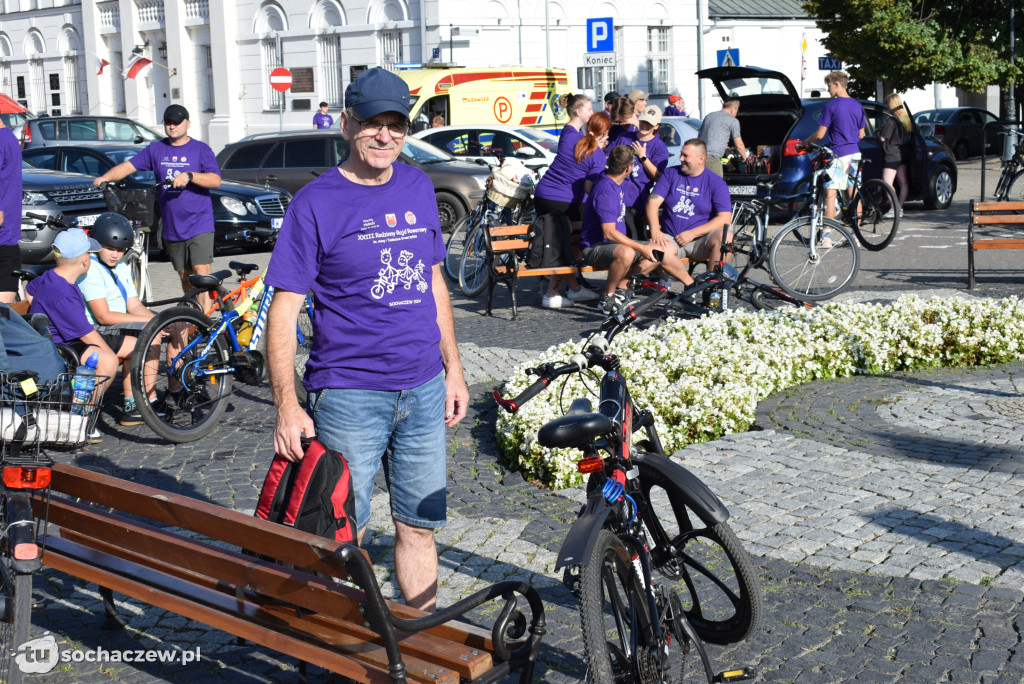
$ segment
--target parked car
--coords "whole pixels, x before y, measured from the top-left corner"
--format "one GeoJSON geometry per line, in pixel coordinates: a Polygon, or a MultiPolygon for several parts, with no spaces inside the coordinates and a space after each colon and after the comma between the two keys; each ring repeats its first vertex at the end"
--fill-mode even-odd
{"type": "Polygon", "coordinates": [[[146,144],[153,141],[163,139],[164,135],[132,119],[106,116],[64,116],[54,117],[47,116],[29,119],[24,129],[23,149],[39,147],[74,144],[80,144],[84,142],[118,145],[131,144],[146,144]]]}
{"type": "Polygon", "coordinates": [[[557,152],[558,138],[539,129],[523,126],[513,126],[495,124],[479,125],[446,126],[426,129],[413,135],[447,151],[457,159],[472,162],[479,160],[495,163],[498,152],[505,157],[514,157],[520,160],[529,168],[536,171],[544,169],[554,161],[557,152]]]}
{"type": "Polygon", "coordinates": [[[659,129],[659,136],[668,148],[669,154],[669,161],[668,166],[679,166],[679,157],[683,144],[688,140],[698,137],[699,121],[684,117],[663,117],[659,129]],[[698,126],[693,126],[696,121],[698,126]]]}
{"type": "MultiPolygon", "coordinates": [[[[997,121],[998,117],[984,109],[968,107],[924,110],[915,114],[913,119],[926,137],[933,136],[952,150],[957,159],[965,159],[970,156],[981,155],[986,133],[984,127],[988,124],[997,121]]],[[[994,127],[987,132],[988,144],[985,149],[985,153],[995,153],[1000,147],[1002,139],[994,127]]]]}
{"type": "MultiPolygon", "coordinates": [[[[788,216],[800,208],[811,177],[811,155],[796,146],[816,131],[827,100],[801,100],[789,79],[780,72],[745,66],[741,67],[717,67],[699,71],[698,76],[712,81],[722,98],[735,97],[740,100],[739,118],[743,140],[748,149],[765,157],[767,169],[726,170],[725,177],[734,198],[750,197],[759,192],[754,180],[758,172],[782,173],[782,178],[773,190],[773,199],[790,200],[779,207],[788,216]]],[[[911,136],[912,156],[909,166],[909,200],[923,200],[928,209],[947,209],[957,188],[957,168],[952,150],[940,142],[923,136],[915,124],[911,136]]],[[[883,154],[878,132],[890,115],[882,103],[859,99],[864,108],[867,124],[860,148],[863,158],[869,161],[863,166],[865,178],[881,177],[883,154]]]]}
{"type": "MultiPolygon", "coordinates": [[[[316,177],[338,165],[348,154],[349,146],[339,133],[330,130],[255,134],[228,145],[216,156],[224,178],[259,183],[272,183],[294,193],[316,177]]],[[[442,230],[447,231],[483,197],[489,172],[486,167],[456,160],[452,155],[412,136],[407,136],[399,161],[420,168],[429,176],[434,187],[442,230]]]]}
{"type": "MultiPolygon", "coordinates": [[[[62,215],[66,224],[89,227],[106,208],[103,192],[93,187],[91,177],[79,174],[34,168],[22,160],[23,211],[54,217],[62,215]]],[[[23,214],[19,245],[22,262],[28,264],[53,261],[52,242],[60,230],[23,214]]]]}
{"type": "MultiPolygon", "coordinates": [[[[221,187],[209,190],[214,210],[215,232],[214,250],[270,246],[274,244],[291,195],[283,189],[229,180],[222,180],[221,187]],[[231,239],[227,236],[254,228],[274,230],[273,234],[250,240],[231,239]]],[[[133,157],[143,149],[142,145],[70,145],[55,147],[40,147],[23,151],[23,159],[38,168],[80,173],[93,178],[101,175],[114,166],[133,157]]],[[[140,188],[154,185],[155,177],[152,171],[139,171],[125,179],[128,188],[140,188]]],[[[162,247],[159,214],[151,245],[155,250],[162,247]]]]}

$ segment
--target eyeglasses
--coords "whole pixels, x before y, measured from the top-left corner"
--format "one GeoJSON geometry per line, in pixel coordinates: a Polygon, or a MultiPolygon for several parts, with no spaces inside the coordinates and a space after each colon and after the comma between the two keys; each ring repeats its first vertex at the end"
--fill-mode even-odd
{"type": "Polygon", "coordinates": [[[387,128],[391,137],[404,137],[408,132],[411,125],[406,121],[391,123],[384,123],[371,120],[364,120],[359,118],[353,114],[351,118],[359,124],[361,132],[365,133],[369,133],[374,136],[379,135],[383,128],[387,128]]]}

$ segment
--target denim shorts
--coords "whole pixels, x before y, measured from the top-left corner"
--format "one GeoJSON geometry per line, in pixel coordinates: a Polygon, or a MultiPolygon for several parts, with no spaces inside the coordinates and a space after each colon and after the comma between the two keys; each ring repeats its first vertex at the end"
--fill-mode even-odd
{"type": "Polygon", "coordinates": [[[390,391],[351,389],[325,389],[310,393],[308,400],[318,439],[324,446],[342,453],[350,467],[355,498],[357,529],[366,529],[370,516],[370,502],[376,474],[383,461],[385,478],[391,497],[391,514],[394,519],[416,527],[435,529],[446,524],[446,429],[444,421],[446,387],[443,372],[422,385],[408,390],[390,391]]]}

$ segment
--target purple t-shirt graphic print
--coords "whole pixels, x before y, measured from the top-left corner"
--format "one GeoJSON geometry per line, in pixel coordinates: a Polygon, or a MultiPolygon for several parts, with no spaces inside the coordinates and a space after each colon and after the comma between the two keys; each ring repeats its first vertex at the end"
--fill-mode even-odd
{"type": "Polygon", "coordinates": [[[429,178],[418,169],[396,162],[389,182],[376,186],[359,185],[348,180],[334,168],[300,189],[290,204],[265,277],[266,284],[295,293],[314,293],[316,335],[303,382],[309,392],[327,388],[394,390],[415,388],[438,374],[443,368],[432,283],[433,266],[441,262],[445,255],[434,191],[429,178]]]}
{"type": "MultiPolygon", "coordinates": [[[[164,186],[159,187],[159,197],[161,213],[163,240],[182,241],[203,233],[214,231],[213,209],[209,190],[192,183],[180,189],[164,186]]],[[[176,174],[188,172],[198,173],[211,172],[220,175],[220,170],[211,147],[193,138],[183,145],[173,146],[166,140],[154,141],[129,161],[136,169],[153,171],[158,181],[172,180],[176,174]]]]}
{"type": "Polygon", "coordinates": [[[731,199],[727,184],[720,176],[706,169],[698,176],[684,176],[677,167],[667,168],[650,193],[662,197],[665,201],[662,222],[662,228],[666,234],[676,236],[683,232],[702,225],[718,214],[731,211],[731,199]]]}

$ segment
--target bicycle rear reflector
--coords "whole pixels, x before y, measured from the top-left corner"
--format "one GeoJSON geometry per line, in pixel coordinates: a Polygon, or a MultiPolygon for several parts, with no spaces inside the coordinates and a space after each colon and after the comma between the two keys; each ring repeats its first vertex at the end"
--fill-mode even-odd
{"type": "Polygon", "coordinates": [[[33,560],[39,557],[39,547],[34,543],[21,543],[14,546],[14,558],[17,560],[33,560]]]}
{"type": "Polygon", "coordinates": [[[43,489],[50,485],[52,473],[50,467],[26,466],[8,466],[3,468],[3,483],[9,489],[43,489]]]}
{"type": "Polygon", "coordinates": [[[602,471],[604,465],[604,459],[599,456],[595,456],[582,459],[578,463],[578,472],[585,474],[602,471]]]}

